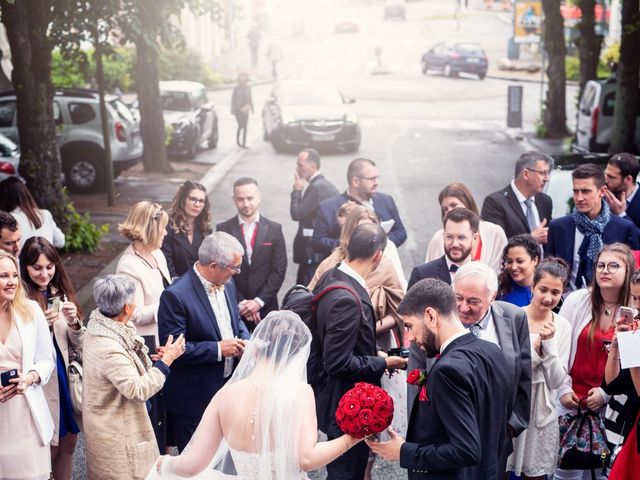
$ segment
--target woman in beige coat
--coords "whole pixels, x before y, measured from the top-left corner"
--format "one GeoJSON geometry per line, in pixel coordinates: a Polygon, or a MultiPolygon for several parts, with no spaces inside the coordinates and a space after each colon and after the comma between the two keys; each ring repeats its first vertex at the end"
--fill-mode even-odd
{"type": "Polygon", "coordinates": [[[63,267],[61,260],[55,248],[45,237],[30,237],[24,244],[20,253],[20,262],[21,276],[29,298],[37,302],[43,312],[48,323],[53,345],[56,352],[56,367],[49,382],[44,386],[44,391],[55,427],[54,433],[51,443],[51,457],[53,477],[57,480],[70,480],[72,475],[72,460],[81,423],[75,416],[68,383],[67,369],[70,361],[81,357],[84,328],[81,322],[84,317],[75,294],[75,290],[63,267]]]}
{"type": "Polygon", "coordinates": [[[111,275],[97,281],[94,287],[94,297],[98,308],[91,313],[85,337],[83,356],[84,360],[83,395],[82,411],[89,478],[98,480],[143,479],[153,464],[159,453],[152,426],[147,412],[146,401],[162,389],[170,364],[184,352],[185,344],[182,335],[174,341],[170,335],[165,347],[159,348],[159,360],[152,366],[147,349],[141,337],[136,335],[135,326],[130,322],[136,309],[134,300],[136,287],[132,279],[119,275],[111,275]]]}

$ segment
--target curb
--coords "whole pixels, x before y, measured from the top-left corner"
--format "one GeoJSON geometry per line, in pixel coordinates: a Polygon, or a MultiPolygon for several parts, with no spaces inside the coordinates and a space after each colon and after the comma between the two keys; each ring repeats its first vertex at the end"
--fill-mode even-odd
{"type": "MultiPolygon", "coordinates": [[[[218,162],[211,167],[199,181],[204,185],[209,195],[212,192],[226,175],[245,154],[247,150],[238,148],[234,148],[228,153],[218,162]]],[[[84,312],[88,315],[95,307],[93,295],[93,285],[95,279],[111,274],[115,273],[118,261],[122,253],[128,247],[128,243],[118,255],[117,255],[104,267],[86,284],[76,292],[77,299],[84,312]]]]}

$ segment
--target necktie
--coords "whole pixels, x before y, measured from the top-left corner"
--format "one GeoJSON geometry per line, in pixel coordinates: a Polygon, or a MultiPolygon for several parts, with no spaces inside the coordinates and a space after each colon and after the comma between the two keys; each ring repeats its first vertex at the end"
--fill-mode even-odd
{"type": "Polygon", "coordinates": [[[530,232],[534,230],[537,226],[534,213],[533,198],[531,197],[527,199],[526,198],[525,203],[527,211],[526,213],[527,221],[530,232]]]}
{"type": "Polygon", "coordinates": [[[479,324],[474,324],[470,326],[469,325],[468,330],[472,333],[477,337],[481,336],[480,335],[480,330],[481,328],[479,324]]]}

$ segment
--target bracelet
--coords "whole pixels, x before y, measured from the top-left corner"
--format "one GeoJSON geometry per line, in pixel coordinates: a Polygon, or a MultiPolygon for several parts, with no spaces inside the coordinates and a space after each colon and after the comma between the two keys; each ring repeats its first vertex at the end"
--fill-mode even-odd
{"type": "Polygon", "coordinates": [[[614,360],[620,360],[621,356],[620,355],[616,356],[612,356],[610,352],[608,354],[608,358],[610,358],[614,360]]]}

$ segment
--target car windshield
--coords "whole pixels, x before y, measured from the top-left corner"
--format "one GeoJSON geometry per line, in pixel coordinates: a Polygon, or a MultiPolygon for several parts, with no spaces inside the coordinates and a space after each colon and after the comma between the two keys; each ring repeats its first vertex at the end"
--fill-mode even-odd
{"type": "Polygon", "coordinates": [[[163,110],[180,111],[186,112],[191,110],[191,104],[188,93],[184,92],[166,91],[162,91],[161,94],[163,110]]]}
{"type": "Polygon", "coordinates": [[[476,44],[457,44],[456,48],[458,52],[464,55],[476,57],[480,57],[484,56],[484,52],[480,46],[476,44]]]}
{"type": "Polygon", "coordinates": [[[135,123],[135,119],[129,109],[124,103],[117,99],[116,99],[109,102],[111,106],[115,109],[120,117],[129,123],[135,123]]]}
{"type": "Polygon", "coordinates": [[[330,105],[342,104],[343,100],[339,92],[335,89],[327,86],[314,87],[307,85],[295,85],[282,90],[280,96],[280,100],[281,104],[286,105],[306,104],[323,105],[325,104],[330,105]]]}

